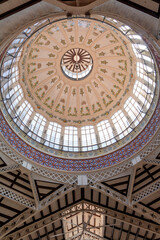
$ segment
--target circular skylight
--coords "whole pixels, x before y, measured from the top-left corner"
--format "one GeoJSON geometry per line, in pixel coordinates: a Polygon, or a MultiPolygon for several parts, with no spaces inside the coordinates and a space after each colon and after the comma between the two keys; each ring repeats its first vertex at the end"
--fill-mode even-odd
{"type": "Polygon", "coordinates": [[[93,65],[93,61],[91,55],[85,50],[81,48],[75,48],[68,50],[63,56],[61,62],[61,66],[63,71],[66,76],[73,80],[81,80],[85,78],[91,72],[93,65]]]}
{"type": "MultiPolygon", "coordinates": [[[[148,48],[142,38],[128,26],[113,19],[107,18],[103,21],[93,19],[77,18],[69,19],[65,19],[48,23],[46,19],[41,23],[37,23],[23,31],[11,44],[7,51],[2,63],[1,70],[1,91],[4,103],[9,114],[13,121],[23,132],[28,137],[38,142],[44,146],[63,151],[82,152],[100,149],[117,143],[126,144],[127,140],[120,142],[130,136],[129,141],[138,133],[138,126],[145,118],[153,101],[156,84],[156,75],[154,59],[148,48]]],[[[147,123],[145,119],[143,126],[147,123]]]]}

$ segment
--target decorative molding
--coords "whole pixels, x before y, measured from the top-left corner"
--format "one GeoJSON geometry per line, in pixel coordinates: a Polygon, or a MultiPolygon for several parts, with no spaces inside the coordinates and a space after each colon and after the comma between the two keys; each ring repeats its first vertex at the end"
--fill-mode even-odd
{"type": "MultiPolygon", "coordinates": [[[[101,182],[113,177],[119,174],[124,172],[134,166],[133,161],[134,158],[128,161],[125,161],[115,166],[111,167],[107,169],[104,169],[100,171],[96,171],[91,173],[86,173],[86,174],[88,178],[88,182],[91,183],[101,182]]],[[[36,165],[33,161],[31,165],[31,171],[49,179],[51,179],[59,183],[77,184],[77,177],[80,173],[68,173],[55,171],[52,169],[48,169],[41,166],[36,165]]],[[[21,158],[18,153],[11,148],[8,143],[7,144],[1,136],[0,141],[0,150],[10,158],[19,164],[23,166],[23,163],[27,159],[21,156],[21,158]]],[[[152,142],[149,143],[148,147],[146,147],[142,155],[145,154],[144,158],[148,154],[152,152],[159,146],[160,142],[160,135],[157,136],[156,135],[152,142]]],[[[141,155],[142,161],[143,159],[141,155]]]]}

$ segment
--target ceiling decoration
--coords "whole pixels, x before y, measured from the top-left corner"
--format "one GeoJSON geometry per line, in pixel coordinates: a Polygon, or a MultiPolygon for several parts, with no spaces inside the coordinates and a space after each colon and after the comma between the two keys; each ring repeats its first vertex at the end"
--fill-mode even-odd
{"type": "MultiPolygon", "coordinates": [[[[2,106],[3,112],[6,116],[6,108],[9,115],[5,117],[10,123],[10,117],[13,122],[12,126],[18,135],[34,147],[52,155],[59,155],[65,158],[71,157],[78,168],[75,159],[84,159],[88,162],[87,158],[108,154],[122,147],[123,156],[125,151],[125,158],[118,154],[123,160],[132,154],[130,145],[124,147],[143,130],[147,123],[152,124],[153,135],[157,128],[157,120],[158,106],[153,117],[154,121],[149,123],[158,99],[158,88],[156,88],[156,66],[153,58],[143,39],[128,26],[114,19],[97,16],[90,19],[82,18],[51,20],[46,19],[27,28],[12,42],[5,55],[3,60],[1,90],[3,101],[2,106]]],[[[55,165],[55,158],[49,156],[49,160],[45,160],[48,156],[44,155],[43,164],[54,167],[59,168],[59,163],[55,165]]],[[[16,149],[24,152],[24,147],[31,148],[19,139],[15,145],[16,149]]],[[[2,120],[1,129],[3,135],[8,135],[4,128],[9,131],[9,127],[5,127],[6,122],[2,120]]],[[[105,166],[112,163],[113,158],[104,156],[105,160],[105,166]]],[[[142,148],[146,143],[143,136],[143,141],[139,135],[139,139],[134,140],[143,142],[136,149],[142,148]]],[[[38,150],[25,151],[29,158],[33,159],[32,153],[38,150]]],[[[60,157],[61,164],[61,168],[65,168],[60,157]]],[[[78,164],[82,172],[84,168],[78,164]]],[[[148,135],[147,131],[146,137],[149,141],[148,135]]],[[[150,128],[149,124],[146,129],[150,128]]]]}
{"type": "MultiPolygon", "coordinates": [[[[155,79],[159,80],[158,69],[153,67],[155,63],[153,59],[156,58],[158,68],[160,64],[159,52],[155,50],[159,41],[153,42],[151,37],[153,25],[158,29],[156,22],[147,24],[150,20],[148,16],[139,11],[134,11],[120,2],[137,6],[141,4],[146,7],[138,8],[143,11],[150,7],[149,12],[154,15],[156,1],[145,0],[135,4],[135,0],[109,1],[98,9],[113,16],[118,5],[118,18],[125,16],[125,21],[129,24],[134,22],[133,27],[139,21],[139,26],[146,26],[145,30],[150,29],[149,36],[139,31],[140,36],[126,25],[115,20],[98,16],[90,16],[106,22],[122,31],[122,35],[129,37],[136,59],[136,72],[132,92],[132,99],[137,100],[139,113],[136,117],[137,120],[128,126],[133,128],[130,133],[122,137],[126,130],[117,134],[117,121],[119,128],[123,127],[122,120],[126,116],[128,121],[132,122],[131,110],[136,106],[135,102],[130,106],[131,101],[128,101],[130,108],[122,108],[122,112],[117,115],[118,111],[105,117],[111,116],[109,121],[115,137],[104,142],[101,137],[106,137],[107,133],[103,130],[108,128],[108,121],[91,121],[87,129],[81,122],[78,126],[49,121],[44,122],[44,118],[37,110],[36,117],[32,113],[33,108],[28,101],[23,101],[24,95],[19,80],[19,71],[17,63],[19,60],[24,43],[31,39],[35,31],[40,34],[44,25],[52,24],[53,19],[48,17],[50,12],[55,12],[48,3],[48,9],[44,9],[44,2],[36,4],[32,9],[26,10],[2,23],[2,37],[9,27],[14,32],[13,24],[18,29],[23,26],[24,19],[27,25],[32,19],[29,11],[35,14],[36,19],[47,14],[47,18],[25,29],[12,41],[9,47],[5,46],[0,49],[2,62],[1,81],[2,96],[0,103],[1,108],[0,117],[0,229],[0,240],[7,240],[98,240],[102,239],[115,240],[160,240],[160,185],[159,172],[160,156],[159,151],[160,139],[159,135],[160,121],[160,104],[157,104],[159,85],[155,79]],[[88,151],[73,153],[70,149],[82,149],[80,132],[87,136],[93,136],[96,132],[98,150],[90,151],[91,146],[87,145],[88,151]],[[65,142],[66,146],[57,150],[53,146],[59,146],[53,139],[57,139],[60,134],[60,145],[65,142]],[[79,145],[67,146],[68,142],[76,142],[77,136],[79,145]],[[37,128],[39,123],[43,127],[44,123],[44,129],[37,128]],[[19,25],[14,21],[15,17],[19,21],[19,25]],[[149,47],[145,48],[144,40],[149,47]],[[24,118],[25,125],[21,123],[24,118]],[[119,119],[124,112],[124,117],[119,119]],[[56,135],[53,134],[56,127],[56,135]],[[115,139],[115,143],[110,142],[115,139]],[[145,117],[141,120],[145,113],[145,117]],[[43,139],[47,136],[47,140],[43,139]]],[[[17,11],[18,1],[4,0],[0,2],[2,12],[0,18],[17,11]],[[3,14],[7,9],[11,11],[3,14]]],[[[80,9],[78,5],[88,4],[90,0],[77,0],[73,1],[64,1],[70,10],[72,5],[77,5],[77,11],[80,9]]],[[[70,84],[83,84],[86,79],[72,79],[65,75],[60,64],[60,72],[70,84]]],[[[93,73],[95,62],[92,53],[82,45],[77,47],[87,51],[92,58],[92,68],[88,77],[93,73]]],[[[24,1],[21,7],[25,7],[40,1],[24,1]]],[[[58,59],[61,64],[63,56],[74,47],[70,46],[58,59]]],[[[61,1],[49,1],[54,4],[61,1]]],[[[7,33],[7,42],[11,41],[7,33]]],[[[83,7],[84,13],[87,8],[83,7]]],[[[75,61],[79,60],[77,55],[75,61]]],[[[100,4],[101,0],[96,2],[100,4]]]]}
{"type": "Polygon", "coordinates": [[[93,61],[91,56],[86,50],[78,48],[79,49],[75,48],[68,50],[63,56],[61,62],[62,71],[63,71],[65,75],[69,77],[69,79],[77,80],[77,81],[85,78],[91,72],[93,65],[93,61]]]}
{"type": "Polygon", "coordinates": [[[54,23],[43,30],[38,35],[37,33],[26,42],[23,49],[22,56],[19,63],[20,78],[19,82],[23,89],[24,96],[35,110],[37,112],[43,115],[49,121],[55,121],[65,125],[74,125],[74,126],[95,124],[113,113],[119,109],[121,109],[120,104],[126,100],[132,94],[132,90],[136,77],[136,59],[132,49],[130,41],[118,31],[105,24],[92,20],[74,19],[72,20],[65,20],[54,23]],[[70,81],[68,79],[83,80],[79,82],[70,81]]]}

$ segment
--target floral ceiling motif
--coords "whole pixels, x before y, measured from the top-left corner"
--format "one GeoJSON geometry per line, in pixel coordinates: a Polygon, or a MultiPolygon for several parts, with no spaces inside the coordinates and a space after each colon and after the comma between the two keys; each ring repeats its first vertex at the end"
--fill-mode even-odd
{"type": "Polygon", "coordinates": [[[41,33],[35,33],[25,45],[23,51],[19,64],[20,79],[19,82],[23,90],[25,97],[35,110],[41,114],[50,121],[56,121],[63,125],[69,124],[76,126],[96,123],[104,119],[121,108],[121,106],[132,93],[134,83],[136,76],[136,59],[132,49],[130,41],[120,32],[112,27],[94,20],[73,19],[71,20],[62,20],[52,24],[42,30],[41,33]],[[92,71],[84,78],[80,81],[73,81],[72,77],[69,79],[62,70],[61,65],[62,58],[66,52],[70,52],[71,49],[79,49],[84,49],[92,58],[93,62],[92,71]]]}

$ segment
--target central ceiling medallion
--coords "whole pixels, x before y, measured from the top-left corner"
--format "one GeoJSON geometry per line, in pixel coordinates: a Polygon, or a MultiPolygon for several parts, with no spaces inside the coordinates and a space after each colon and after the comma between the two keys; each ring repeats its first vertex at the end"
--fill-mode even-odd
{"type": "Polygon", "coordinates": [[[78,81],[83,79],[87,76],[89,75],[92,70],[93,64],[93,60],[90,54],[85,50],[81,48],[73,48],[69,50],[68,50],[63,56],[61,60],[61,66],[62,70],[65,75],[66,76],[71,79],[74,80],[78,81]]]}

